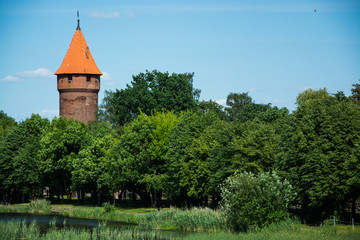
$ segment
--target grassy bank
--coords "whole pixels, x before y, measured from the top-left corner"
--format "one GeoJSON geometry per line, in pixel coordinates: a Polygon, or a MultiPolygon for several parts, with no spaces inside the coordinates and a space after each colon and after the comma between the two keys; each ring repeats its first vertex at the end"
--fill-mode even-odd
{"type": "Polygon", "coordinates": [[[71,217],[94,219],[116,221],[126,222],[133,223],[137,223],[139,215],[143,215],[150,212],[156,210],[152,208],[133,208],[125,206],[120,207],[108,206],[103,207],[91,206],[78,205],[70,204],[52,204],[50,205],[46,202],[35,201],[30,203],[22,204],[16,204],[4,206],[0,205],[0,212],[5,213],[27,213],[46,214],[50,214],[71,217]]]}
{"type": "Polygon", "coordinates": [[[222,213],[216,212],[210,209],[195,208],[191,209],[187,209],[183,210],[175,208],[170,208],[168,209],[163,209],[159,211],[152,212],[145,215],[139,216],[138,220],[139,224],[148,226],[154,229],[174,229],[183,231],[208,232],[212,232],[229,231],[226,224],[225,217],[222,213]]]}
{"type": "Polygon", "coordinates": [[[216,239],[232,240],[239,239],[249,240],[256,239],[272,239],[276,240],[289,239],[309,240],[318,239],[339,239],[344,240],[359,239],[360,235],[359,230],[350,230],[345,226],[337,226],[335,229],[333,226],[315,227],[308,227],[296,222],[288,220],[280,223],[274,224],[265,228],[252,231],[248,233],[243,233],[237,234],[229,232],[211,233],[192,233],[184,234],[166,231],[146,230],[142,230],[137,228],[127,229],[116,229],[105,226],[97,227],[92,230],[87,229],[75,229],[66,227],[58,228],[53,224],[45,233],[41,233],[39,229],[35,223],[28,224],[18,221],[0,222],[0,240],[17,239],[60,239],[64,240],[73,239],[100,239],[104,240],[111,239],[191,239],[199,240],[216,239]]]}
{"type": "Polygon", "coordinates": [[[151,208],[133,208],[125,206],[119,207],[108,206],[100,207],[82,206],[67,204],[52,204],[37,202],[39,203],[0,206],[0,212],[38,213],[43,214],[51,213],[63,216],[76,217],[105,220],[120,221],[132,223],[138,223],[140,227],[135,227],[131,229],[119,229],[109,228],[105,226],[95,228],[91,231],[88,229],[57,228],[53,226],[45,233],[41,233],[35,223],[28,225],[20,221],[0,222],[0,239],[17,239],[21,238],[32,239],[142,239],[224,239],[228,240],[235,239],[345,239],[360,239],[360,226],[356,226],[354,231],[351,226],[338,225],[335,227],[330,224],[325,224],[321,227],[310,227],[293,220],[288,220],[260,229],[252,229],[247,233],[242,233],[238,234],[232,233],[226,224],[224,216],[220,213],[207,209],[195,208],[188,210],[184,210],[173,208],[163,209],[159,211],[151,208]],[[157,231],[154,229],[169,230],[179,230],[179,232],[169,231],[157,231]],[[166,237],[163,236],[167,233],[166,237]]]}
{"type": "Polygon", "coordinates": [[[0,240],[19,239],[38,239],[42,240],[55,239],[67,240],[78,239],[100,239],[104,240],[111,239],[160,239],[158,232],[152,231],[145,231],[134,229],[112,229],[105,226],[97,227],[92,230],[67,228],[68,227],[58,228],[53,225],[45,233],[41,233],[40,230],[34,222],[28,225],[23,222],[17,221],[10,221],[8,222],[0,222],[0,240]]]}

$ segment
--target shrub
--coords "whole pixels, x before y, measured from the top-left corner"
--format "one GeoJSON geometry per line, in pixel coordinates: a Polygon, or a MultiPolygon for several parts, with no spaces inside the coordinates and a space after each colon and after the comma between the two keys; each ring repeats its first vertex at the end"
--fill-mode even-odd
{"type": "Polygon", "coordinates": [[[292,192],[292,187],[287,180],[281,181],[280,177],[275,173],[261,173],[256,176],[251,173],[245,172],[243,173],[236,173],[228,178],[221,187],[221,192],[222,200],[220,204],[227,218],[227,222],[232,229],[236,231],[247,231],[251,227],[262,227],[284,219],[287,217],[287,206],[294,196],[292,192]]]}
{"type": "Polygon", "coordinates": [[[31,200],[29,206],[29,212],[34,213],[50,213],[50,209],[51,209],[50,205],[50,201],[49,201],[45,199],[33,199],[35,200],[31,200]]]}
{"type": "Polygon", "coordinates": [[[152,228],[163,229],[178,229],[184,231],[196,231],[200,232],[204,231],[215,232],[219,231],[226,230],[226,225],[225,218],[222,214],[209,209],[196,208],[183,210],[175,208],[168,209],[163,209],[159,211],[152,212],[138,218],[138,223],[148,226],[152,228]]]}
{"type": "Polygon", "coordinates": [[[104,207],[104,211],[108,213],[113,212],[114,211],[114,207],[108,202],[104,202],[102,206],[104,207]]]}

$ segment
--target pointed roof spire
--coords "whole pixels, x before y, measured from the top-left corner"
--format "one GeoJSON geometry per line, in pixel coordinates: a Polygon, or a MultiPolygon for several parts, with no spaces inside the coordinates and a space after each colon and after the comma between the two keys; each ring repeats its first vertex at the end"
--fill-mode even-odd
{"type": "Polygon", "coordinates": [[[80,25],[79,13],[79,9],[77,12],[78,21],[77,19],[78,24],[76,30],[81,30],[80,25]]]}
{"type": "Polygon", "coordinates": [[[70,45],[61,65],[57,71],[56,71],[55,75],[64,74],[91,74],[102,75],[102,73],[97,66],[93,58],[80,28],[79,23],[80,20],[78,18],[78,25],[70,45]]]}

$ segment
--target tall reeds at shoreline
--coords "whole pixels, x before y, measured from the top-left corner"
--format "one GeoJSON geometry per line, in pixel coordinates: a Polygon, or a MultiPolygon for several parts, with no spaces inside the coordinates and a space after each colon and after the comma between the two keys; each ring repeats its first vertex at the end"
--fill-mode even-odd
{"type": "Polygon", "coordinates": [[[204,208],[197,208],[187,209],[183,210],[175,208],[171,208],[169,209],[163,209],[159,211],[153,212],[139,217],[138,222],[139,224],[148,226],[152,228],[159,229],[175,229],[183,231],[206,232],[211,232],[228,231],[226,222],[225,217],[221,212],[216,212],[210,209],[204,208]]]}
{"type": "Polygon", "coordinates": [[[45,199],[33,199],[35,200],[31,200],[29,205],[28,206],[28,212],[31,213],[43,213],[47,214],[50,213],[51,209],[50,205],[50,201],[49,201],[45,199]]]}
{"type": "Polygon", "coordinates": [[[146,239],[150,240],[155,239],[161,239],[159,232],[153,231],[146,231],[134,228],[125,229],[121,229],[111,228],[105,225],[93,228],[92,230],[86,229],[80,229],[68,227],[57,228],[55,224],[50,224],[50,228],[45,232],[41,232],[35,221],[30,224],[26,224],[25,221],[21,221],[17,220],[17,221],[0,222],[0,240],[19,239],[34,239],[38,240],[59,239],[63,240],[84,239],[99,239],[103,240],[124,239],[146,239]]]}
{"type": "Polygon", "coordinates": [[[39,226],[34,222],[27,224],[23,221],[7,221],[9,222],[0,221],[0,240],[25,239],[47,240],[62,239],[60,240],[87,239],[100,240],[121,239],[145,239],[149,240],[162,239],[184,239],[199,240],[218,239],[231,240],[240,239],[245,240],[262,239],[279,240],[296,239],[303,240],[314,239],[335,240],[339,239],[344,240],[359,239],[360,233],[358,230],[351,230],[341,227],[334,231],[333,226],[317,227],[307,227],[299,222],[288,219],[282,222],[272,224],[264,228],[253,229],[247,233],[217,232],[187,233],[175,231],[165,231],[149,230],[137,227],[131,228],[113,228],[109,227],[104,224],[98,227],[87,229],[72,228],[69,226],[59,228],[53,223],[48,224],[51,226],[45,232],[40,230],[39,226]]]}

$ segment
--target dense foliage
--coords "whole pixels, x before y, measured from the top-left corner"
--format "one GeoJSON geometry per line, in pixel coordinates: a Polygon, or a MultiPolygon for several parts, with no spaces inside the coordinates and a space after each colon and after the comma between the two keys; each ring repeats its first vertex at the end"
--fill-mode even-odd
{"type": "Polygon", "coordinates": [[[341,92],[331,95],[325,89],[304,91],[297,98],[297,108],[291,113],[285,108],[279,109],[268,104],[258,104],[246,93],[230,93],[225,108],[211,100],[198,103],[199,91],[192,86],[192,74],[171,74],[154,71],[133,76],[133,82],[123,90],[107,93],[102,108],[102,121],[86,125],[77,121],[54,117],[51,122],[36,115],[18,123],[1,111],[0,118],[0,195],[1,201],[22,202],[47,194],[50,199],[70,200],[74,191],[78,193],[78,201],[91,201],[99,205],[105,202],[114,202],[113,194],[118,192],[120,201],[124,193],[131,193],[135,201],[138,196],[147,205],[162,206],[161,198],[165,197],[170,204],[181,206],[206,206],[217,207],[223,197],[220,185],[236,172],[248,172],[260,177],[263,172],[276,172],[283,183],[286,178],[291,184],[296,195],[293,204],[306,211],[309,216],[328,217],[336,211],[339,215],[349,209],[355,214],[355,204],[360,194],[360,105],[358,101],[358,84],[353,85],[352,96],[348,97],[341,92]]]}
{"type": "Polygon", "coordinates": [[[282,132],[282,139],[279,144],[280,150],[278,154],[277,167],[281,175],[285,177],[292,182],[298,194],[297,201],[313,215],[322,215],[326,216],[336,211],[341,212],[350,201],[354,203],[360,195],[359,181],[360,177],[358,168],[360,163],[356,154],[360,141],[360,105],[348,99],[338,99],[328,94],[325,89],[314,91],[309,89],[299,95],[297,101],[298,107],[283,125],[285,131],[282,132]]]}
{"type": "Polygon", "coordinates": [[[105,95],[100,112],[100,117],[108,121],[115,126],[120,126],[134,119],[142,112],[148,115],[150,115],[153,109],[160,111],[164,109],[179,113],[180,111],[193,110],[197,108],[198,99],[200,94],[200,90],[193,88],[193,74],[189,73],[179,74],[172,73],[171,75],[167,72],[163,73],[155,70],[151,72],[147,71],[133,76],[132,82],[124,89],[113,91],[105,91],[105,95]]]}
{"type": "Polygon", "coordinates": [[[287,208],[289,203],[292,199],[294,194],[293,193],[291,184],[286,180],[282,181],[280,177],[274,172],[270,173],[271,172],[260,173],[257,175],[247,172],[236,173],[228,178],[222,186],[222,199],[221,204],[226,214],[228,223],[234,231],[247,231],[251,227],[262,227],[270,224],[274,222],[279,222],[287,217],[287,208]]]}

